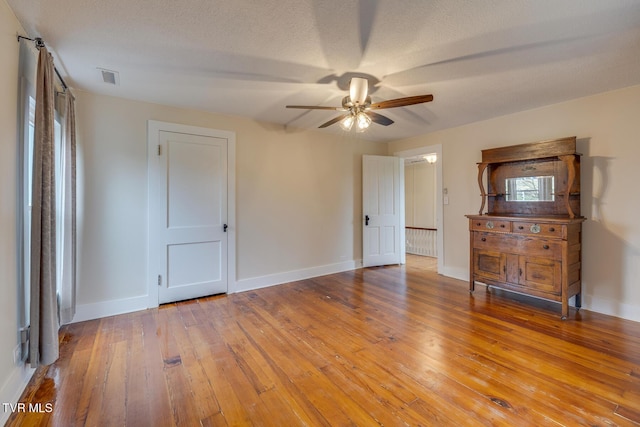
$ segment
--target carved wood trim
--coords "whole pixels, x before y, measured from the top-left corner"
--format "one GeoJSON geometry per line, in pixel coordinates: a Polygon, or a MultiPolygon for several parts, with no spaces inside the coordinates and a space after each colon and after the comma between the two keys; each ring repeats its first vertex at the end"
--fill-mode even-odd
{"type": "Polygon", "coordinates": [[[484,172],[489,164],[490,163],[478,163],[478,183],[481,193],[481,199],[482,197],[481,206],[479,212],[480,216],[482,214],[486,203],[487,195],[483,180],[483,176],[484,172]]]}
{"type": "Polygon", "coordinates": [[[575,214],[572,209],[570,203],[570,196],[572,187],[576,177],[575,162],[576,155],[563,155],[557,157],[566,164],[568,173],[567,182],[564,201],[566,209],[568,214],[571,219],[575,218],[575,214]]]}

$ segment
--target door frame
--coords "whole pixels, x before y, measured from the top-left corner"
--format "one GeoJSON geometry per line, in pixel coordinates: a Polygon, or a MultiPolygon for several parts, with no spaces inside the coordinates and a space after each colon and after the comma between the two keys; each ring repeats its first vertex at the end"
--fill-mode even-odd
{"type": "MultiPolygon", "coordinates": [[[[443,188],[443,167],[442,144],[435,144],[435,145],[420,147],[408,150],[395,152],[391,155],[403,158],[409,158],[417,156],[435,153],[437,155],[436,168],[436,207],[437,249],[438,255],[437,258],[437,267],[438,273],[442,274],[444,270],[444,244],[443,211],[443,199],[445,195],[443,188]]],[[[403,212],[405,208],[403,205],[403,212]]]]}
{"type": "Polygon", "coordinates": [[[160,131],[195,135],[227,139],[227,222],[228,226],[227,233],[227,294],[236,292],[236,215],[235,211],[236,201],[236,172],[235,167],[236,159],[236,132],[152,120],[148,120],[147,127],[147,159],[148,189],[147,212],[147,278],[148,308],[159,307],[159,294],[157,282],[158,267],[151,257],[151,199],[154,189],[152,173],[153,169],[152,164],[157,147],[160,143],[160,131]]]}

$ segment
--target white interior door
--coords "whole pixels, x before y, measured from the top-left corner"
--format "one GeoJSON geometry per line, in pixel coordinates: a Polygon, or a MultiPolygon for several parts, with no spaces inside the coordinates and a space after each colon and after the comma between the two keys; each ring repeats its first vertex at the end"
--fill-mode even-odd
{"type": "Polygon", "coordinates": [[[157,270],[158,292],[158,303],[164,303],[227,292],[227,235],[227,139],[176,132],[160,131],[156,148],[150,146],[150,198],[150,263],[157,270]]]}
{"type": "Polygon", "coordinates": [[[405,262],[404,237],[404,199],[403,194],[404,164],[402,159],[395,157],[364,155],[363,160],[363,265],[366,267],[393,264],[400,264],[405,262]]]}

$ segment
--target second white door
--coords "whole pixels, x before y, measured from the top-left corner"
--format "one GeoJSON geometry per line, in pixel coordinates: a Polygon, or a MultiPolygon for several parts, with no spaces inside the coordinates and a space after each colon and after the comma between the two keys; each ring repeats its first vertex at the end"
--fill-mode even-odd
{"type": "Polygon", "coordinates": [[[227,140],[223,138],[164,131],[159,131],[158,147],[149,147],[151,156],[156,157],[151,161],[150,238],[150,255],[157,270],[159,304],[227,292],[227,140]]]}

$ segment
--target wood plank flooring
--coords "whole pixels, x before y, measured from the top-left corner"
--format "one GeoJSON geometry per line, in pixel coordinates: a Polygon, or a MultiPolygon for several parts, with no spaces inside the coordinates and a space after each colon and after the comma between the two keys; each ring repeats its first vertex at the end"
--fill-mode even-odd
{"type": "Polygon", "coordinates": [[[582,310],[561,321],[559,305],[480,286],[470,295],[466,283],[436,275],[433,259],[411,256],[407,265],[356,270],[233,295],[212,297],[166,305],[161,308],[65,326],[61,331],[61,358],[52,366],[38,371],[20,401],[42,404],[43,411],[12,414],[7,426],[247,426],[451,426],[640,426],[640,324],[582,310]]]}

